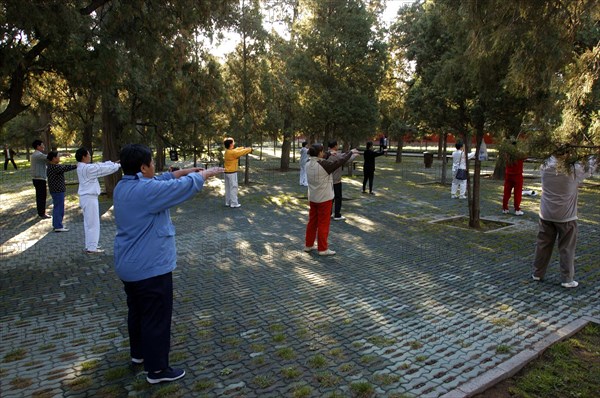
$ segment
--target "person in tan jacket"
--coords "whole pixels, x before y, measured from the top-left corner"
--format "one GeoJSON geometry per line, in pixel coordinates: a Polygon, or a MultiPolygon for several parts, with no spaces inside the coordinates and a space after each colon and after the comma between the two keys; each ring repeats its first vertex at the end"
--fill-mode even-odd
{"type": "Polygon", "coordinates": [[[225,152],[224,157],[224,168],[225,172],[224,176],[225,186],[225,192],[226,196],[225,201],[225,205],[234,208],[238,208],[242,206],[238,201],[238,180],[237,176],[238,168],[238,159],[243,156],[252,152],[252,148],[246,147],[235,148],[235,142],[233,138],[226,138],[224,141],[225,152]]]}

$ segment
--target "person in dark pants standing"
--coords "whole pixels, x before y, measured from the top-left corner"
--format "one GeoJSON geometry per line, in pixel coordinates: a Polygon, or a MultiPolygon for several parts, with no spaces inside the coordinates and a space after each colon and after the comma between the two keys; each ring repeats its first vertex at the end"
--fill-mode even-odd
{"type": "Polygon", "coordinates": [[[14,157],[16,153],[12,148],[9,148],[8,144],[5,144],[4,149],[4,158],[5,156],[4,169],[6,172],[8,164],[10,161],[16,171],[18,168],[14,160],[14,157]]]}
{"type": "Polygon", "coordinates": [[[46,212],[47,187],[46,183],[47,173],[47,160],[46,155],[42,152],[46,149],[44,143],[40,140],[34,140],[32,146],[35,150],[31,156],[31,167],[32,179],[36,194],[36,205],[38,216],[43,219],[47,219],[52,218],[46,212]]]}
{"type": "Polygon", "coordinates": [[[75,170],[77,169],[77,165],[65,165],[59,164],[60,160],[60,155],[55,151],[50,151],[47,156],[48,163],[47,168],[48,187],[53,201],[53,220],[52,220],[54,232],[67,232],[70,230],[64,227],[62,223],[64,216],[64,203],[66,188],[64,172],[75,170]]]}
{"type": "MultiPolygon", "coordinates": [[[[334,197],[333,202],[334,212],[333,217],[334,221],[341,221],[347,219],[341,214],[342,200],[342,167],[340,167],[335,169],[332,173],[334,197]]],[[[338,151],[338,144],[335,140],[328,143],[329,153],[327,157],[328,160],[334,161],[346,155],[338,151]]],[[[347,164],[348,162],[352,162],[357,155],[357,153],[353,153],[351,157],[345,162],[342,164],[347,164]]]]}
{"type": "Polygon", "coordinates": [[[144,364],[147,381],[152,384],[177,380],[185,376],[185,370],[170,368],[169,363],[171,321],[173,306],[173,287],[172,272],[176,267],[175,228],[171,221],[169,209],[191,198],[202,189],[207,178],[223,172],[223,168],[200,169],[196,168],[167,172],[155,177],[155,168],[150,149],[144,145],[132,144],[124,147],[120,154],[120,162],[124,175],[114,190],[114,214],[117,230],[114,245],[114,264],[116,273],[122,282],[127,296],[128,316],[128,326],[131,360],[134,364],[144,364]]]}
{"type": "Polygon", "coordinates": [[[369,193],[373,196],[373,183],[375,167],[375,158],[379,156],[384,155],[385,151],[381,150],[378,152],[372,151],[373,144],[370,140],[367,144],[366,149],[363,154],[364,160],[363,172],[364,174],[362,192],[366,194],[366,185],[368,180],[369,188],[369,193]]]}

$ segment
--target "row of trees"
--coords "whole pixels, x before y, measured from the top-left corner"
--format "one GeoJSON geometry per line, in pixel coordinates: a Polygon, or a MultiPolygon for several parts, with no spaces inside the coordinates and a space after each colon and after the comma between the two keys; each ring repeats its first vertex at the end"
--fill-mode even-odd
{"type": "MultiPolygon", "coordinates": [[[[61,145],[74,141],[91,148],[101,146],[105,159],[114,159],[121,144],[128,142],[144,142],[156,148],[159,156],[165,147],[176,147],[203,157],[229,133],[244,145],[273,138],[282,141],[281,169],[288,169],[293,138],[302,134],[311,141],[337,139],[353,146],[381,132],[402,145],[403,137],[435,132],[444,139],[451,132],[469,144],[474,136],[478,145],[486,132],[500,140],[525,134],[533,145],[530,154],[543,156],[564,142],[598,145],[600,5],[594,0],[556,1],[552,0],[482,1],[426,0],[401,9],[390,28],[382,23],[385,0],[242,0],[165,2],[154,0],[77,0],[63,1],[5,0],[0,11],[0,127],[4,139],[30,141],[32,132],[48,125],[61,145]],[[227,28],[241,37],[236,49],[221,61],[207,50],[227,28]],[[278,25],[279,33],[268,28],[278,25]]],[[[473,227],[478,223],[479,164],[477,160],[470,204],[473,227]]],[[[162,167],[162,156],[157,157],[157,167],[162,167]]],[[[115,181],[107,181],[110,193],[115,181]]]]}

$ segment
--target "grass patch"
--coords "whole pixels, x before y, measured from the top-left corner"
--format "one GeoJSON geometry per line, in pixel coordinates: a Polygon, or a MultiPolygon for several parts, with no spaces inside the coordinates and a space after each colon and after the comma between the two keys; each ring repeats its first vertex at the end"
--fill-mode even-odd
{"type": "Polygon", "coordinates": [[[285,348],[281,348],[276,351],[276,355],[280,358],[286,360],[290,360],[295,358],[296,357],[296,353],[295,352],[292,348],[288,347],[283,347],[285,348]]]}
{"type": "Polygon", "coordinates": [[[195,383],[194,387],[194,391],[198,392],[207,390],[213,388],[215,384],[214,381],[208,379],[204,379],[195,383]]]}
{"type": "MultiPolygon", "coordinates": [[[[454,217],[446,219],[433,221],[431,222],[438,225],[442,225],[457,228],[471,230],[475,229],[469,226],[469,217],[459,216],[461,217],[454,217]]],[[[482,232],[488,232],[492,231],[512,225],[512,223],[498,221],[480,218],[480,228],[476,230],[482,232]]]]}
{"type": "Polygon", "coordinates": [[[273,378],[271,376],[265,375],[258,375],[260,376],[256,376],[253,380],[253,384],[262,389],[266,388],[270,386],[275,382],[273,378]]]}
{"type": "Polygon", "coordinates": [[[281,369],[281,374],[284,378],[289,379],[294,379],[299,377],[302,375],[302,371],[298,369],[294,366],[288,366],[290,367],[285,367],[281,369]]]}
{"type": "Polygon", "coordinates": [[[82,371],[86,371],[93,370],[99,367],[100,363],[100,360],[94,359],[96,360],[92,360],[84,362],[81,365],[81,369],[82,371]]]}
{"type": "Polygon", "coordinates": [[[118,380],[128,375],[129,375],[129,369],[126,367],[118,367],[116,368],[112,368],[105,372],[104,377],[106,381],[111,381],[118,380]]]}
{"type": "Polygon", "coordinates": [[[75,391],[80,391],[90,387],[93,385],[93,379],[89,376],[82,376],[68,382],[67,385],[69,388],[75,391]]]}
{"type": "Polygon", "coordinates": [[[301,398],[310,397],[312,393],[312,389],[310,386],[306,385],[299,385],[293,389],[292,396],[295,398],[301,398]]]}
{"type": "Polygon", "coordinates": [[[316,355],[308,359],[307,363],[309,367],[314,368],[322,368],[326,366],[328,362],[326,358],[322,355],[316,355]]]}
{"type": "Polygon", "coordinates": [[[400,381],[400,376],[398,375],[387,373],[378,373],[380,374],[375,374],[373,378],[374,382],[380,385],[386,386],[400,381]]]}
{"type": "Polygon", "coordinates": [[[31,386],[33,383],[32,379],[28,378],[17,377],[10,382],[12,389],[22,389],[31,386]]]}
{"type": "Polygon", "coordinates": [[[315,375],[316,380],[317,380],[322,387],[333,387],[339,385],[342,379],[331,372],[327,371],[325,372],[320,372],[315,375]]]}
{"type": "Polygon", "coordinates": [[[546,350],[540,357],[529,364],[514,376],[497,384],[486,391],[476,396],[478,398],[541,397],[575,397],[588,398],[597,397],[600,390],[600,325],[591,323],[567,340],[557,343],[546,350]]]}
{"type": "Polygon", "coordinates": [[[7,363],[8,362],[12,362],[20,360],[24,358],[27,354],[27,350],[23,349],[24,348],[20,348],[9,352],[9,353],[5,354],[3,361],[3,362],[7,363]]]}
{"type": "Polygon", "coordinates": [[[366,382],[355,382],[350,385],[350,390],[355,398],[366,398],[373,397],[375,393],[375,389],[370,383],[366,382]]]}

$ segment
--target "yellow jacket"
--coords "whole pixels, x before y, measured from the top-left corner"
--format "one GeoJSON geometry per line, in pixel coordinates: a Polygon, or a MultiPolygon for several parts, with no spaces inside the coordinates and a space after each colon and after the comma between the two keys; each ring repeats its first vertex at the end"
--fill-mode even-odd
{"type": "Polygon", "coordinates": [[[253,148],[238,147],[240,148],[226,149],[224,156],[224,165],[225,173],[238,172],[238,159],[243,156],[251,152],[253,148]]]}

